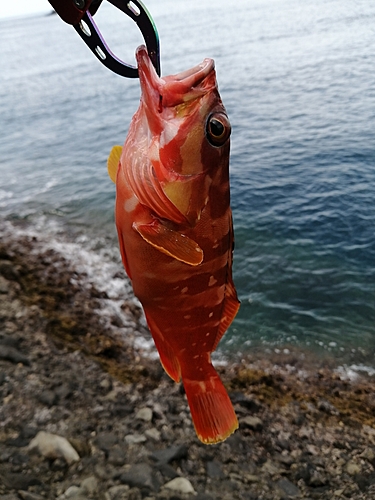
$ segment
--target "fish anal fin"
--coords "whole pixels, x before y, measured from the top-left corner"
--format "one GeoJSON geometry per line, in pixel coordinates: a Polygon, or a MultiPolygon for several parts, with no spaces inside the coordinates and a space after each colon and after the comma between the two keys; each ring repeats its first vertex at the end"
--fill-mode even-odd
{"type": "Polygon", "coordinates": [[[133,227],[145,241],[163,253],[169,256],[192,266],[197,266],[203,261],[203,251],[195,241],[183,234],[168,228],[158,220],[156,219],[149,223],[143,224],[135,222],[133,223],[133,227]]]}
{"type": "Polygon", "coordinates": [[[224,302],[223,306],[222,315],[218,332],[212,350],[213,351],[215,350],[221,339],[231,324],[237,313],[240,307],[240,303],[237,297],[237,294],[232,279],[227,283],[226,288],[224,302]]]}
{"type": "Polygon", "coordinates": [[[190,409],[194,426],[198,437],[204,444],[214,444],[223,441],[233,433],[238,427],[238,421],[231,402],[226,390],[220,378],[211,363],[204,365],[204,379],[196,380],[184,376],[184,372],[182,372],[183,383],[190,409]]]}
{"type": "Polygon", "coordinates": [[[175,382],[179,382],[181,378],[181,370],[180,365],[177,358],[172,349],[166,341],[156,325],[152,319],[151,315],[145,311],[146,319],[154,340],[154,342],[158,351],[161,363],[165,371],[175,382]]]}
{"type": "Polygon", "coordinates": [[[112,147],[110,154],[107,161],[107,166],[108,174],[111,180],[115,183],[116,183],[117,172],[122,152],[122,146],[116,145],[112,147]]]}

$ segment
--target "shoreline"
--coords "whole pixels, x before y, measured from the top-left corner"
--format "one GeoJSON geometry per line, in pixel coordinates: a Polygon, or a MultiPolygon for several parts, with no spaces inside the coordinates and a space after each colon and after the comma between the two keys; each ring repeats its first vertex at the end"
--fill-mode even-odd
{"type": "Polygon", "coordinates": [[[230,358],[225,365],[217,361],[216,366],[228,390],[240,422],[240,429],[224,443],[208,447],[199,443],[195,435],[183,389],[165,375],[158,360],[136,342],[137,335],[150,340],[138,303],[129,296],[120,301],[121,315],[103,308],[107,295],[74,269],[71,261],[52,248],[42,248],[36,235],[12,235],[3,230],[0,245],[0,391],[2,402],[0,409],[0,500],[90,498],[103,500],[193,498],[202,500],[219,499],[349,498],[369,500],[375,496],[375,384],[371,377],[358,375],[355,380],[343,377],[329,361],[307,359],[301,351],[293,350],[286,354],[265,356],[248,355],[234,364],[230,358]],[[71,462],[60,455],[49,457],[31,450],[30,443],[40,432],[48,432],[66,438],[78,453],[79,460],[71,462]],[[167,485],[176,478],[185,478],[186,493],[167,485]],[[131,340],[125,343],[124,332],[131,340]]]}

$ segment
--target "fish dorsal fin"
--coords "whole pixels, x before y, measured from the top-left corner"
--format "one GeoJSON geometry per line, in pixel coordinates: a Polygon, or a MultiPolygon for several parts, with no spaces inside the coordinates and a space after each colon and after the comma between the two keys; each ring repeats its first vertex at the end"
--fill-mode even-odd
{"type": "Polygon", "coordinates": [[[151,222],[145,224],[133,223],[133,227],[140,235],[144,240],[161,252],[180,261],[193,266],[199,265],[203,259],[203,251],[195,241],[183,234],[168,228],[156,219],[151,222]]]}
{"type": "Polygon", "coordinates": [[[110,179],[115,183],[116,183],[117,172],[122,152],[122,146],[116,145],[112,147],[110,154],[107,161],[107,168],[110,179]]]}
{"type": "Polygon", "coordinates": [[[225,293],[224,303],[223,307],[222,316],[219,329],[212,351],[215,350],[218,344],[225,333],[231,324],[237,313],[239,309],[240,305],[235,288],[233,281],[230,279],[226,286],[225,293]]]}

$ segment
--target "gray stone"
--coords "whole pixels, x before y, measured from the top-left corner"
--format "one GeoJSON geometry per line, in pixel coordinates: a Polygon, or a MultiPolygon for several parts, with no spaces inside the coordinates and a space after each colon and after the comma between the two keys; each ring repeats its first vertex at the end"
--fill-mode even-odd
{"type": "Polygon", "coordinates": [[[257,417],[249,416],[248,416],[241,419],[240,424],[240,425],[251,429],[255,431],[261,431],[263,427],[263,423],[261,419],[257,417]]]}
{"type": "Polygon", "coordinates": [[[98,481],[95,476],[90,476],[82,481],[81,483],[81,487],[84,491],[90,495],[94,494],[97,491],[98,487],[98,481]]]}
{"type": "Polygon", "coordinates": [[[32,452],[36,451],[46,458],[51,459],[63,458],[69,465],[80,460],[80,458],[77,452],[69,442],[68,440],[60,436],[42,431],[40,431],[30,443],[28,447],[29,451],[32,452]]]}
{"type": "Polygon", "coordinates": [[[7,294],[9,291],[9,285],[8,280],[7,280],[2,276],[0,276],[0,294],[7,294]]]}
{"type": "Polygon", "coordinates": [[[40,495],[26,491],[21,491],[18,491],[18,495],[21,496],[22,500],[44,500],[44,497],[40,495]]]}
{"type": "Polygon", "coordinates": [[[4,483],[8,488],[18,490],[27,490],[31,486],[40,485],[41,483],[39,479],[34,476],[30,474],[14,473],[5,473],[2,477],[4,483]]]}
{"type": "Polygon", "coordinates": [[[151,458],[160,463],[168,463],[174,460],[178,460],[187,457],[188,449],[186,445],[180,445],[178,446],[174,446],[161,450],[156,450],[151,454],[151,458]]]}
{"type": "Polygon", "coordinates": [[[146,442],[147,440],[146,436],[142,434],[130,434],[125,436],[125,442],[128,444],[138,444],[146,442]]]}
{"type": "Polygon", "coordinates": [[[85,495],[85,490],[82,488],[72,485],[61,495],[56,499],[59,500],[67,500],[72,499],[70,500],[77,499],[83,500],[86,498],[85,495]]]}
{"type": "Polygon", "coordinates": [[[147,407],[146,407],[138,410],[135,416],[136,419],[142,420],[146,422],[151,422],[153,414],[151,409],[147,407]]]}
{"type": "Polygon", "coordinates": [[[207,475],[212,479],[221,479],[225,477],[225,475],[223,472],[219,463],[215,461],[208,461],[206,465],[207,471],[207,475]]]}
{"type": "Polygon", "coordinates": [[[161,433],[155,428],[150,428],[152,429],[147,429],[145,432],[146,437],[156,442],[158,442],[160,441],[161,433]]]}
{"type": "Polygon", "coordinates": [[[115,445],[109,452],[108,458],[108,462],[112,465],[117,466],[121,466],[125,464],[126,460],[126,456],[125,451],[121,449],[119,445],[115,445]]]}
{"type": "Polygon", "coordinates": [[[299,495],[300,493],[299,488],[287,479],[283,478],[276,482],[277,487],[285,494],[289,497],[294,497],[299,495]]]}
{"type": "Polygon", "coordinates": [[[30,363],[29,359],[16,349],[14,347],[5,345],[1,345],[0,350],[0,359],[6,360],[16,364],[21,363],[29,367],[30,363]]]}
{"type": "Polygon", "coordinates": [[[152,490],[156,490],[157,488],[152,468],[146,463],[139,463],[131,466],[127,472],[121,474],[120,479],[121,483],[126,484],[131,487],[146,488],[152,490]]]}
{"type": "Polygon", "coordinates": [[[108,451],[115,445],[119,442],[119,439],[116,434],[105,432],[98,434],[97,439],[96,437],[95,443],[98,447],[99,448],[104,451],[108,451]]]}
{"type": "Polygon", "coordinates": [[[267,460],[263,465],[261,469],[262,471],[271,475],[272,476],[276,475],[281,473],[282,471],[279,467],[270,460],[267,460]]]}
{"type": "Polygon", "coordinates": [[[118,485],[110,488],[105,494],[105,500],[128,500],[129,485],[118,485]]]}
{"type": "Polygon", "coordinates": [[[346,471],[349,475],[353,476],[357,474],[360,474],[362,469],[360,465],[361,464],[356,463],[352,461],[349,461],[346,465],[346,471]]]}
{"type": "Polygon", "coordinates": [[[12,263],[6,260],[0,260],[0,273],[2,276],[8,280],[12,281],[16,280],[19,276],[19,272],[18,271],[12,263]]]}
{"type": "Polygon", "coordinates": [[[170,481],[163,486],[163,488],[171,490],[177,492],[185,494],[195,494],[195,491],[191,483],[188,479],[182,477],[178,477],[170,481]]]}
{"type": "Polygon", "coordinates": [[[54,392],[50,390],[45,390],[40,394],[38,398],[41,403],[49,407],[50,407],[56,404],[58,398],[54,392]]]}

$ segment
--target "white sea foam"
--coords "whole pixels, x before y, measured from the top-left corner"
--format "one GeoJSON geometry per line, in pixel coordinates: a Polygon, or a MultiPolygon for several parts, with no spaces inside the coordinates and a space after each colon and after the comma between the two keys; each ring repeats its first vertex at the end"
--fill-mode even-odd
{"type": "Polygon", "coordinates": [[[49,250],[53,250],[71,263],[72,267],[76,270],[76,277],[71,277],[71,282],[87,289],[94,288],[103,294],[105,298],[97,298],[100,308],[92,312],[98,315],[101,323],[124,337],[127,343],[131,342],[135,349],[141,351],[143,355],[155,356],[156,352],[153,342],[145,336],[146,323],[144,316],[137,322],[132,314],[122,307],[126,301],[131,307],[141,307],[138,299],[134,297],[129,279],[120,276],[123,271],[122,263],[115,258],[116,252],[107,249],[95,250],[84,246],[89,240],[82,236],[75,241],[68,241],[62,227],[55,221],[41,217],[33,225],[25,228],[14,226],[9,222],[4,222],[3,229],[0,234],[16,236],[28,236],[36,239],[34,252],[37,253],[49,250]]]}
{"type": "Polygon", "coordinates": [[[361,364],[353,364],[349,366],[347,365],[340,366],[335,370],[339,375],[341,379],[346,380],[351,380],[353,381],[358,379],[360,375],[375,376],[375,368],[361,364]]]}

